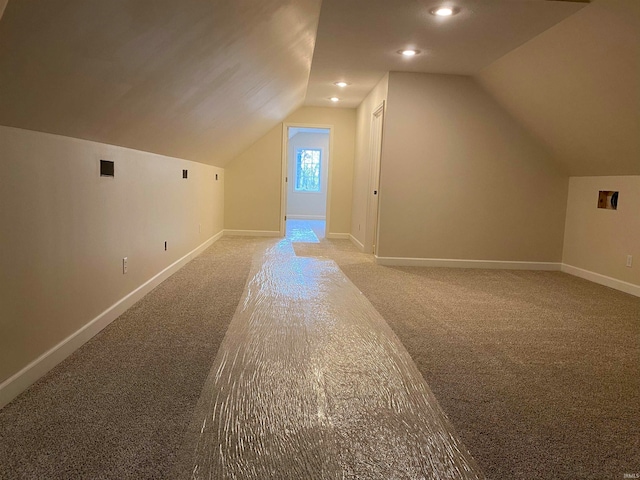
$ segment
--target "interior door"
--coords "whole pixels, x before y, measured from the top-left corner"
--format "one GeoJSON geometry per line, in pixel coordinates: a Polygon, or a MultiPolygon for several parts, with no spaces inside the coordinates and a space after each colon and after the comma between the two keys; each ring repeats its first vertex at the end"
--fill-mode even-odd
{"type": "Polygon", "coordinates": [[[380,168],[382,145],[382,133],[384,110],[384,102],[374,112],[372,117],[370,147],[371,159],[370,186],[368,208],[368,233],[367,250],[375,255],[377,251],[378,239],[379,205],[380,193],[379,189],[380,183],[380,168]]]}

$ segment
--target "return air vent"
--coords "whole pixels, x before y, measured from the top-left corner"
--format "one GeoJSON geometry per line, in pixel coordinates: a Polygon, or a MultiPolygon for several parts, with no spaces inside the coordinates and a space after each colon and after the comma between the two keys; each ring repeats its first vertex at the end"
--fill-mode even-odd
{"type": "Polygon", "coordinates": [[[115,172],[115,168],[114,163],[113,161],[104,160],[100,160],[100,176],[105,177],[114,177],[115,172]]]}

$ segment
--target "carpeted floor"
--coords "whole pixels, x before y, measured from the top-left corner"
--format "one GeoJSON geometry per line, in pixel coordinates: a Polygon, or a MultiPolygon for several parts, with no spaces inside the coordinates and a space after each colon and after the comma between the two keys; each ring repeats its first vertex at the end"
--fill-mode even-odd
{"type": "Polygon", "coordinates": [[[168,478],[211,365],[244,289],[254,249],[260,240],[232,238],[223,238],[164,282],[31,388],[0,411],[0,479],[155,479],[168,478]]]}
{"type": "Polygon", "coordinates": [[[269,479],[337,480],[344,479],[430,479],[485,480],[484,476],[459,439],[409,354],[381,316],[332,260],[296,257],[292,245],[293,237],[276,242],[256,257],[245,292],[211,369],[190,428],[185,437],[183,461],[179,462],[174,478],[263,480],[269,479]]]}
{"type": "Polygon", "coordinates": [[[550,272],[382,267],[375,264],[371,256],[362,254],[346,241],[325,240],[318,245],[298,244],[294,246],[297,255],[332,258],[372,303],[402,341],[464,442],[487,476],[493,479],[623,479],[625,474],[640,474],[640,299],[560,272],[550,272]]]}
{"type": "MultiPolygon", "coordinates": [[[[403,343],[463,441],[489,479],[620,479],[640,472],[640,299],[559,272],[534,272],[380,267],[345,240],[324,240],[317,244],[295,244],[297,255],[331,257],[379,311],[403,343]]],[[[224,238],[161,285],[16,400],[0,411],[0,479],[110,478],[153,479],[170,478],[170,472],[214,358],[243,291],[254,250],[268,240],[224,238]]]]}

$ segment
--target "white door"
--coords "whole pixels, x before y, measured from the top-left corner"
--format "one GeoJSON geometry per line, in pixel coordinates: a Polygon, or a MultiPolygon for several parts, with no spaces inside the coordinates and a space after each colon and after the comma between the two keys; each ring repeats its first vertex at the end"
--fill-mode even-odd
{"type": "Polygon", "coordinates": [[[379,190],[380,178],[380,164],[381,158],[384,105],[384,101],[374,112],[372,118],[370,144],[370,167],[371,165],[368,199],[368,217],[367,226],[366,247],[365,251],[376,254],[378,241],[378,222],[379,202],[380,194],[379,190]]]}

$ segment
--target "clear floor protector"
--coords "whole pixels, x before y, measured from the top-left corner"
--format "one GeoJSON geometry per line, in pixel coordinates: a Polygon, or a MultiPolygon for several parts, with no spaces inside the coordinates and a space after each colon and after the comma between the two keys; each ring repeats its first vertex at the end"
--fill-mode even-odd
{"type": "Polygon", "coordinates": [[[186,463],[183,471],[193,479],[478,479],[485,478],[455,432],[408,353],[387,324],[360,291],[350,282],[333,261],[295,256],[290,240],[285,239],[267,247],[255,260],[244,295],[214,362],[195,413],[192,430],[185,441],[186,463]]]}
{"type": "Polygon", "coordinates": [[[292,243],[319,243],[319,238],[324,238],[325,234],[325,221],[313,220],[290,220],[292,219],[286,221],[286,236],[292,243]]]}
{"type": "Polygon", "coordinates": [[[309,228],[298,228],[294,227],[287,229],[287,237],[291,242],[312,243],[319,243],[319,239],[313,230],[309,228]]]}

